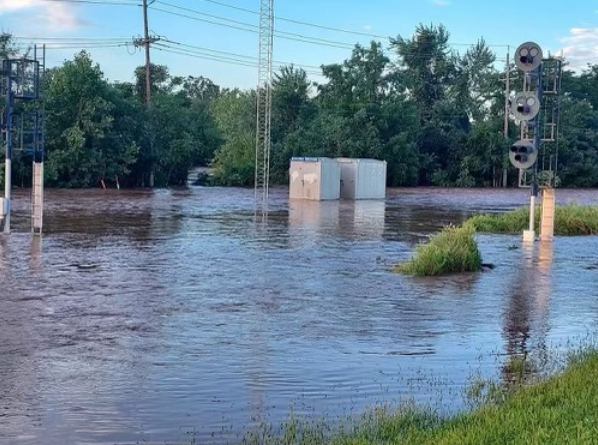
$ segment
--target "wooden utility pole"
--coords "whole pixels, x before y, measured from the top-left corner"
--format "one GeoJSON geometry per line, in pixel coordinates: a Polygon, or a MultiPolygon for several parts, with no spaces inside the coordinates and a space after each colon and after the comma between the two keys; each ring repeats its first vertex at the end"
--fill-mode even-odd
{"type": "MultiPolygon", "coordinates": [[[[145,51],[145,94],[144,96],[145,104],[149,112],[151,105],[151,67],[150,50],[151,44],[157,42],[159,38],[149,35],[148,6],[155,0],[143,0],[142,5],[143,12],[144,30],[143,38],[137,39],[133,43],[138,47],[143,46],[145,51]]],[[[149,186],[154,187],[154,180],[153,161],[150,161],[151,165],[150,169],[149,186]]],[[[149,130],[150,134],[149,139],[149,145],[150,159],[151,157],[151,127],[149,130]]]]}
{"type": "Polygon", "coordinates": [[[150,56],[150,47],[151,43],[149,36],[148,13],[148,0],[143,0],[143,11],[144,29],[144,33],[143,44],[145,48],[145,97],[146,105],[149,107],[151,100],[151,93],[150,89],[151,85],[151,79],[150,56]]]}

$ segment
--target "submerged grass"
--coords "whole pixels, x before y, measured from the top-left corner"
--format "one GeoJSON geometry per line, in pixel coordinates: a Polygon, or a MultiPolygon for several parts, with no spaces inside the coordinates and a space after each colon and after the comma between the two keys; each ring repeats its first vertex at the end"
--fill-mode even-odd
{"type": "MultiPolygon", "coordinates": [[[[576,204],[569,204],[565,206],[557,206],[555,210],[555,221],[554,234],[562,236],[589,235],[593,235],[598,234],[598,206],[584,206],[576,204]]],[[[512,234],[521,232],[528,229],[529,221],[529,205],[515,210],[497,214],[491,214],[477,215],[467,220],[466,224],[471,224],[478,232],[499,233],[508,233],[512,234]]],[[[535,230],[538,231],[541,217],[541,206],[536,206],[535,230]]]]}
{"type": "Polygon", "coordinates": [[[595,349],[572,355],[565,371],[532,386],[522,386],[516,391],[501,391],[501,397],[495,397],[471,412],[444,419],[434,413],[408,405],[396,411],[381,407],[370,410],[360,418],[334,431],[323,423],[307,423],[294,419],[283,425],[282,434],[274,435],[270,429],[246,437],[243,444],[260,445],[296,445],[319,444],[342,445],[397,444],[428,445],[473,444],[501,444],[523,445],[544,443],[551,444],[593,444],[598,436],[598,353],[595,349]]]}
{"type": "Polygon", "coordinates": [[[475,230],[473,225],[467,224],[460,227],[449,226],[430,238],[428,243],[417,245],[413,259],[395,266],[393,270],[404,274],[418,276],[437,276],[454,273],[479,271],[482,264],[482,258],[475,239],[475,230]]]}

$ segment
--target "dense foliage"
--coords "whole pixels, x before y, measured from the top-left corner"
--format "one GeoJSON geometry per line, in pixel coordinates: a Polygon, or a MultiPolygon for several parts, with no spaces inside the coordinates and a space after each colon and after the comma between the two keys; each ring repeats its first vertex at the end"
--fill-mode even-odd
{"type": "MultiPolygon", "coordinates": [[[[463,187],[514,185],[518,174],[507,161],[507,148],[520,131],[511,119],[508,140],[503,135],[505,90],[503,65],[482,39],[461,55],[450,48],[448,31],[441,25],[419,26],[411,38],[398,36],[387,44],[373,42],[368,46],[357,45],[344,62],[322,66],[323,82],[311,83],[305,71],[293,66],[282,67],[273,80],[271,181],[285,184],[291,156],[370,157],[388,161],[388,186],[434,185],[463,187]]],[[[255,151],[256,91],[227,90],[200,76],[176,77],[165,66],[151,65],[152,104],[148,109],[144,103],[144,69],[137,69],[132,83],[110,83],[85,51],[50,71],[44,95],[47,114],[47,185],[70,187],[96,187],[101,179],[109,183],[117,178],[126,186],[175,185],[184,183],[189,169],[195,166],[213,166],[212,182],[225,185],[252,185],[255,151]]],[[[559,179],[561,186],[598,186],[598,64],[580,73],[564,73],[559,153],[559,179]]],[[[15,184],[29,184],[29,159],[16,151],[14,169],[15,184]]],[[[0,58],[15,55],[9,34],[0,37],[0,58]]],[[[521,78],[512,66],[513,91],[520,88],[521,78]]]]}

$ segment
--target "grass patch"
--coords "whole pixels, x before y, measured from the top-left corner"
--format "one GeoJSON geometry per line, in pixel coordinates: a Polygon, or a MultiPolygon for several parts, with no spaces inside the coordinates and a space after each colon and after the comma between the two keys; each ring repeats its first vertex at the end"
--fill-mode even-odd
{"type": "MultiPolygon", "coordinates": [[[[591,235],[598,234],[598,206],[583,206],[575,204],[569,204],[565,206],[557,206],[555,210],[555,221],[554,234],[560,236],[591,235]]],[[[497,233],[506,233],[513,234],[521,232],[528,229],[529,223],[529,206],[498,214],[491,214],[477,215],[467,220],[466,225],[472,225],[478,232],[497,233]]],[[[541,216],[541,206],[536,206],[535,230],[539,231],[541,216]]]]}
{"type": "Polygon", "coordinates": [[[372,409],[359,418],[333,430],[321,422],[311,424],[294,419],[283,425],[281,434],[273,435],[270,429],[246,437],[243,443],[254,445],[296,445],[319,444],[337,445],[404,444],[416,445],[497,444],[525,445],[532,444],[593,444],[598,436],[598,353],[595,349],[575,354],[564,372],[531,386],[523,386],[515,392],[492,389],[497,392],[488,402],[472,412],[448,418],[442,418],[430,411],[418,409],[413,405],[407,405],[397,410],[392,410],[382,407],[372,409]]]}
{"type": "Polygon", "coordinates": [[[598,353],[594,351],[586,354],[584,358],[571,364],[562,375],[553,377],[542,383],[520,390],[503,404],[484,407],[474,413],[462,415],[448,421],[419,443],[451,444],[455,443],[464,444],[490,444],[571,443],[578,444],[593,443],[598,434],[598,353]]]}
{"type": "Polygon", "coordinates": [[[460,227],[448,226],[439,233],[430,237],[428,243],[418,245],[411,260],[393,267],[393,271],[416,276],[439,276],[453,273],[472,272],[481,270],[482,258],[475,239],[475,230],[473,225],[467,224],[460,227]]]}

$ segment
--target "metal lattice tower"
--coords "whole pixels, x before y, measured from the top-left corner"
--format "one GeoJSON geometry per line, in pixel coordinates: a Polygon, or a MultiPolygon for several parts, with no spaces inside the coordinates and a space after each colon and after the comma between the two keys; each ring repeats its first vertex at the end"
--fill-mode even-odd
{"type": "MultiPolygon", "coordinates": [[[[531,79],[529,75],[524,76],[524,91],[536,90],[538,82],[540,86],[541,109],[536,121],[531,125],[522,121],[520,133],[522,139],[533,140],[537,130],[539,134],[539,144],[541,144],[541,150],[539,154],[538,169],[544,179],[545,185],[557,188],[558,158],[558,146],[561,104],[563,60],[557,57],[550,57],[543,60],[537,76],[531,79]]],[[[520,172],[519,187],[530,187],[527,172],[520,172]]]]}
{"type": "Polygon", "coordinates": [[[273,37],[274,27],[274,0],[260,0],[258,81],[256,90],[257,96],[256,148],[255,153],[255,195],[256,209],[260,208],[264,212],[267,208],[269,189],[269,173],[271,137],[272,71],[273,37]]]}

